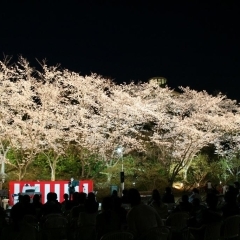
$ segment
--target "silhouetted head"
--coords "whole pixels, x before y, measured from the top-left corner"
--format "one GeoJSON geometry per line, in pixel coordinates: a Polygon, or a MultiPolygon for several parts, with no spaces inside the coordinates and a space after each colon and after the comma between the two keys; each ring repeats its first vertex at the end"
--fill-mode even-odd
{"type": "Polygon", "coordinates": [[[113,209],[112,208],[112,198],[110,196],[106,196],[108,197],[103,198],[102,205],[102,209],[105,211],[113,209]]]}
{"type": "Polygon", "coordinates": [[[33,197],[33,202],[36,203],[34,202],[39,202],[41,197],[39,194],[35,194],[33,197]]]}
{"type": "Polygon", "coordinates": [[[193,206],[197,207],[200,206],[200,199],[198,198],[194,198],[192,201],[193,206]]]}
{"type": "Polygon", "coordinates": [[[72,196],[72,198],[74,202],[78,202],[79,200],[79,192],[74,192],[72,196]]]}
{"type": "Polygon", "coordinates": [[[234,187],[237,188],[239,188],[240,187],[240,183],[237,181],[234,182],[234,187]]]}
{"type": "Polygon", "coordinates": [[[49,192],[47,195],[47,201],[54,201],[54,199],[53,192],[49,192]]]}
{"type": "Polygon", "coordinates": [[[170,187],[166,187],[165,190],[165,191],[167,194],[171,194],[172,191],[170,187]]]}
{"type": "Polygon", "coordinates": [[[122,194],[123,196],[128,195],[128,191],[129,190],[125,189],[123,191],[122,189],[122,194]]]}
{"type": "Polygon", "coordinates": [[[66,202],[69,198],[69,196],[66,192],[63,196],[63,197],[66,202]]]}
{"type": "Polygon", "coordinates": [[[114,197],[113,202],[115,209],[119,209],[121,207],[122,203],[122,199],[118,197],[116,198],[115,199],[114,197]]]}
{"type": "Polygon", "coordinates": [[[156,189],[155,188],[152,192],[152,199],[156,201],[160,201],[161,199],[161,197],[159,191],[156,189]]]}
{"type": "Polygon", "coordinates": [[[26,204],[30,203],[30,199],[31,200],[29,195],[24,195],[23,198],[23,203],[26,204]]]}
{"type": "Polygon", "coordinates": [[[133,188],[129,189],[128,195],[130,204],[132,205],[130,206],[134,206],[137,205],[141,203],[141,197],[139,191],[136,189],[133,188]]]}
{"type": "Polygon", "coordinates": [[[88,200],[91,201],[95,201],[96,198],[94,193],[93,192],[89,192],[88,195],[88,200]]]}
{"type": "Polygon", "coordinates": [[[228,191],[232,191],[235,192],[235,189],[233,185],[229,185],[228,190],[228,191]]]}
{"type": "Polygon", "coordinates": [[[194,193],[198,193],[199,195],[199,190],[197,188],[193,188],[192,192],[194,193]]]}
{"type": "Polygon", "coordinates": [[[19,195],[18,198],[18,200],[20,203],[23,202],[23,195],[19,195]]]}
{"type": "Polygon", "coordinates": [[[56,193],[54,192],[52,193],[53,197],[53,200],[56,201],[57,201],[58,197],[56,193]]]}
{"type": "Polygon", "coordinates": [[[113,190],[112,193],[113,198],[114,197],[118,197],[118,193],[117,190],[113,190]]]}
{"type": "Polygon", "coordinates": [[[189,202],[189,196],[185,194],[183,195],[182,196],[182,202],[184,203],[189,202]]]}
{"type": "Polygon", "coordinates": [[[80,204],[84,204],[86,200],[87,196],[87,194],[83,192],[80,192],[78,196],[79,198],[79,202],[80,204]]]}
{"type": "Polygon", "coordinates": [[[227,203],[233,204],[236,203],[237,198],[236,194],[232,191],[229,191],[225,193],[224,199],[226,202],[227,203]]]}
{"type": "Polygon", "coordinates": [[[208,193],[206,198],[206,202],[210,209],[211,208],[216,208],[216,207],[218,203],[218,196],[217,198],[216,194],[212,193],[208,193]]]}

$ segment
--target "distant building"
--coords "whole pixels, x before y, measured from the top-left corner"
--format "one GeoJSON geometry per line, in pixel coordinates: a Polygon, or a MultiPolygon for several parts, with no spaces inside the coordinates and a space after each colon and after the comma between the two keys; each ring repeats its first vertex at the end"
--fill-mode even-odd
{"type": "MultiPolygon", "coordinates": [[[[167,79],[163,77],[153,77],[148,80],[148,81],[151,85],[151,83],[153,84],[157,84],[161,87],[163,88],[166,87],[167,83],[167,79]]],[[[181,93],[175,90],[172,91],[173,96],[177,96],[181,93]]]]}
{"type": "Polygon", "coordinates": [[[165,87],[167,83],[167,79],[163,77],[153,77],[149,79],[149,83],[155,83],[153,84],[157,83],[160,87],[165,87]]]}

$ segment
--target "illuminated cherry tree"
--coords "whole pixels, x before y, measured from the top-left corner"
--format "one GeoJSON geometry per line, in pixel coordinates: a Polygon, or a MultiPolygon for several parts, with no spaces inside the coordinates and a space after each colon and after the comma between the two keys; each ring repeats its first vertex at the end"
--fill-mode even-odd
{"type": "Polygon", "coordinates": [[[7,163],[18,170],[18,178],[22,179],[26,173],[27,168],[32,162],[38,153],[42,152],[47,158],[51,171],[51,179],[55,181],[55,175],[56,165],[60,156],[64,154],[65,136],[66,131],[69,134],[68,128],[71,121],[68,108],[63,107],[70,104],[64,94],[66,91],[64,83],[62,80],[62,72],[58,71],[56,67],[48,68],[44,65],[41,73],[33,70],[25,59],[20,58],[18,64],[9,68],[2,63],[2,77],[1,82],[2,86],[1,105],[1,121],[4,131],[4,137],[9,143],[15,154],[15,158],[7,161],[7,163]]]}
{"type": "Polygon", "coordinates": [[[34,103],[32,97],[32,70],[24,59],[20,58],[18,65],[7,66],[4,62],[0,62],[1,66],[0,73],[1,95],[0,114],[1,112],[1,138],[9,144],[8,149],[13,152],[15,156],[13,161],[5,160],[5,162],[14,168],[19,172],[17,173],[19,180],[23,178],[29,165],[34,159],[35,155],[38,151],[37,142],[38,132],[34,122],[30,117],[34,108],[34,103]]]}
{"type": "MultiPolygon", "coordinates": [[[[51,170],[51,180],[55,180],[57,166],[64,158],[69,145],[73,145],[80,149],[86,150],[99,156],[96,160],[104,163],[107,169],[114,167],[119,161],[119,156],[116,151],[117,147],[122,147],[125,154],[130,154],[134,151],[141,152],[147,151],[150,145],[160,151],[159,160],[167,169],[169,181],[172,183],[177,175],[183,173],[185,180],[187,176],[187,171],[196,155],[204,147],[212,143],[216,144],[219,155],[221,154],[219,142],[230,133],[234,133],[234,137],[239,136],[239,108],[236,102],[230,100],[220,94],[214,97],[204,91],[199,92],[185,88],[179,88],[183,93],[177,93],[167,87],[162,88],[156,83],[135,83],[116,85],[113,81],[94,74],[84,77],[74,72],[57,67],[48,67],[44,62],[40,65],[42,69],[38,71],[31,67],[25,59],[20,58],[17,64],[11,65],[0,62],[0,141],[5,144],[0,153],[6,156],[6,150],[14,154],[14,158],[4,159],[6,163],[18,170],[18,178],[22,179],[26,173],[28,167],[39,153],[44,155],[51,170]]],[[[86,156],[79,156],[82,165],[86,164],[86,156]]],[[[108,174],[108,179],[112,178],[108,174]]]]}
{"type": "MultiPolygon", "coordinates": [[[[100,156],[99,160],[103,161],[108,169],[113,167],[119,162],[119,157],[116,152],[116,148],[120,146],[124,148],[124,154],[127,154],[133,150],[143,151],[140,129],[145,121],[147,120],[143,110],[144,109],[139,98],[139,100],[129,94],[126,89],[126,85],[117,86],[112,81],[103,79],[93,74],[91,77],[87,77],[78,82],[79,81],[73,81],[72,85],[75,85],[76,92],[75,90],[71,98],[77,100],[79,113],[76,115],[81,116],[81,123],[78,127],[73,129],[75,133],[75,137],[74,141],[83,147],[88,149],[96,153],[100,156]]],[[[108,179],[110,179],[109,173],[104,173],[108,175],[108,179]]]]}
{"type": "Polygon", "coordinates": [[[227,103],[230,103],[227,108],[231,109],[232,115],[228,114],[223,128],[222,133],[219,137],[214,139],[213,143],[215,146],[215,153],[221,158],[220,160],[220,164],[222,165],[221,169],[226,169],[226,172],[237,179],[238,180],[240,172],[240,131],[239,133],[240,125],[240,117],[239,110],[236,106],[235,102],[231,102],[228,99],[227,103]]]}
{"type": "Polygon", "coordinates": [[[166,107],[166,112],[168,112],[164,120],[161,118],[156,127],[152,139],[152,141],[158,146],[166,152],[161,160],[167,168],[169,173],[169,182],[172,183],[177,175],[182,171],[186,180],[187,175],[187,171],[197,153],[204,147],[213,142],[221,133],[228,121],[229,115],[234,115],[222,104],[225,97],[221,95],[214,97],[204,92],[199,92],[185,88],[180,88],[184,93],[172,97],[172,101],[166,107]]]}

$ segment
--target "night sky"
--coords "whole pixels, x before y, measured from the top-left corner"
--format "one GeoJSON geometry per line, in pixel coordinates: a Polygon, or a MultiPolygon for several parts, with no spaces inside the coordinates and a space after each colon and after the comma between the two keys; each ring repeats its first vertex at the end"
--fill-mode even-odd
{"type": "Polygon", "coordinates": [[[175,89],[179,86],[188,86],[197,90],[206,90],[210,93],[221,91],[230,98],[240,100],[240,9],[238,1],[209,1],[205,4],[200,1],[181,1],[162,4],[152,0],[121,0],[97,1],[89,0],[44,1],[20,1],[12,3],[0,3],[0,59],[5,55],[12,56],[14,62],[20,54],[29,60],[32,66],[38,66],[36,59],[47,59],[50,66],[60,63],[62,67],[78,72],[83,75],[93,72],[114,79],[116,83],[135,81],[145,81],[154,76],[162,76],[168,78],[168,86],[175,89]]]}

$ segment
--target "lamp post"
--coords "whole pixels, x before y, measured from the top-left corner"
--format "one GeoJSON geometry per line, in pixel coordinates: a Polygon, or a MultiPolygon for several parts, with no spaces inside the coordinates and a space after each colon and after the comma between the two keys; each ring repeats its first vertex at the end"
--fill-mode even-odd
{"type": "Polygon", "coordinates": [[[121,187],[121,191],[125,190],[124,189],[124,174],[123,159],[123,147],[119,146],[121,147],[118,147],[116,151],[117,151],[118,154],[121,159],[121,166],[122,164],[121,168],[120,177],[121,187]]]}

